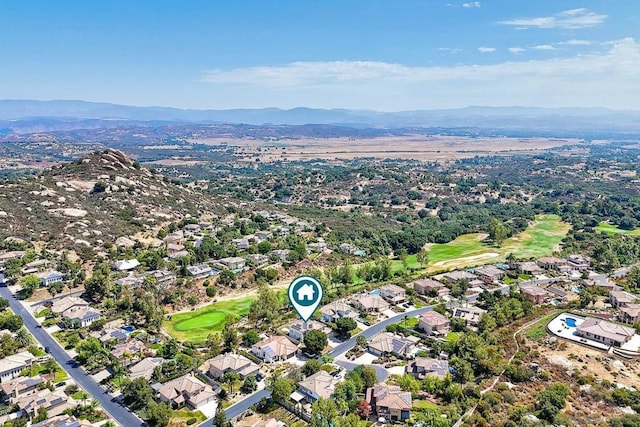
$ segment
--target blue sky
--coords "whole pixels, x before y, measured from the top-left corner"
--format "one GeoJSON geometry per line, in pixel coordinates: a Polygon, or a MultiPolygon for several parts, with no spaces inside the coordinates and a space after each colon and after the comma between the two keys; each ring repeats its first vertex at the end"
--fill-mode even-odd
{"type": "Polygon", "coordinates": [[[136,1],[0,0],[0,99],[78,99],[134,105],[156,105],[186,108],[239,108],[282,107],[352,108],[388,111],[466,107],[470,105],[505,106],[601,106],[618,109],[640,109],[640,0],[478,0],[300,0],[136,1]]]}

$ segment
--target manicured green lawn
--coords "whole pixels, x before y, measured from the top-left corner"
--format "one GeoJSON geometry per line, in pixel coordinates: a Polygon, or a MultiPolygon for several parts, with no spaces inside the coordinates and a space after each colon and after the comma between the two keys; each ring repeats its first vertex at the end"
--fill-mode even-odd
{"type": "Polygon", "coordinates": [[[452,342],[457,342],[459,339],[459,334],[455,332],[450,332],[446,335],[445,340],[452,342]]]}
{"type": "Polygon", "coordinates": [[[637,228],[633,230],[625,230],[619,228],[615,225],[604,222],[600,222],[596,228],[597,231],[610,235],[621,234],[636,235],[640,235],[640,229],[637,228]]]}
{"type": "Polygon", "coordinates": [[[227,315],[231,315],[238,318],[248,314],[250,305],[255,297],[247,297],[245,298],[237,299],[219,302],[206,307],[199,310],[171,315],[169,319],[165,320],[164,325],[168,332],[179,340],[188,341],[203,341],[213,331],[220,331],[223,329],[225,320],[227,315]]]}

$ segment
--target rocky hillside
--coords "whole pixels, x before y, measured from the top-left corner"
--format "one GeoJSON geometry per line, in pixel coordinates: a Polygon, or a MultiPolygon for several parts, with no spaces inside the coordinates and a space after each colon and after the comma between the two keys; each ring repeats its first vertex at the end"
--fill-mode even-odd
{"type": "Polygon", "coordinates": [[[3,225],[0,229],[0,238],[15,237],[33,241],[45,241],[50,248],[89,248],[100,250],[114,242],[119,238],[146,231],[151,236],[164,223],[181,219],[219,213],[221,203],[195,190],[174,183],[170,179],[143,167],[117,150],[108,149],[67,164],[56,166],[32,178],[0,184],[0,218],[3,225]]]}

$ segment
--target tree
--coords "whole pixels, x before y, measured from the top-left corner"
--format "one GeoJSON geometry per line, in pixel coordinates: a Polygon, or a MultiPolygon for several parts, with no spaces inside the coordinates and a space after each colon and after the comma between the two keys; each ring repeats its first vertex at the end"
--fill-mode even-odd
{"type": "Polygon", "coordinates": [[[39,407],[37,411],[37,415],[33,418],[32,423],[38,423],[44,421],[48,419],[48,414],[46,408],[42,407],[39,407]]]}
{"type": "Polygon", "coordinates": [[[226,383],[228,387],[230,393],[233,393],[233,389],[234,383],[240,379],[240,377],[238,373],[231,371],[224,373],[222,380],[224,384],[225,383],[226,383]]]}
{"type": "Polygon", "coordinates": [[[410,374],[403,374],[398,378],[397,383],[400,388],[404,391],[410,392],[414,397],[417,396],[420,390],[421,386],[420,382],[410,374]]]}
{"type": "Polygon", "coordinates": [[[275,374],[271,379],[268,385],[268,388],[271,392],[271,397],[273,401],[278,402],[289,402],[291,393],[295,390],[295,385],[292,380],[287,378],[283,378],[275,374]]]}
{"type": "Polygon", "coordinates": [[[368,346],[368,342],[367,338],[363,335],[358,335],[356,339],[356,343],[360,348],[364,349],[368,346]]]}
{"type": "Polygon", "coordinates": [[[92,194],[95,194],[105,192],[108,186],[107,185],[104,181],[97,181],[94,185],[93,189],[91,191],[92,194]]]}
{"type": "Polygon", "coordinates": [[[227,421],[224,409],[222,404],[219,404],[216,409],[216,411],[213,420],[213,427],[228,427],[232,425],[227,421]]]}
{"type": "Polygon", "coordinates": [[[357,328],[357,324],[355,320],[351,318],[345,317],[340,317],[335,323],[335,330],[337,335],[342,338],[346,338],[350,337],[350,332],[357,328]]]}
{"type": "Polygon", "coordinates": [[[32,296],[35,291],[40,285],[40,280],[36,275],[31,274],[21,278],[19,281],[21,288],[19,294],[20,299],[26,299],[32,296]]]}
{"type": "Polygon", "coordinates": [[[216,293],[216,289],[214,286],[210,285],[211,286],[207,286],[206,291],[206,295],[211,298],[215,297],[216,293]]]}
{"type": "Polygon", "coordinates": [[[308,377],[314,374],[320,370],[322,366],[322,364],[319,360],[315,359],[310,359],[302,366],[301,370],[303,374],[304,375],[308,377]]]}
{"type": "Polygon", "coordinates": [[[428,265],[428,262],[429,254],[427,250],[423,248],[416,255],[416,259],[420,264],[422,269],[423,268],[424,268],[427,263],[428,265]]]}
{"type": "Polygon", "coordinates": [[[250,375],[246,376],[240,390],[241,390],[241,392],[246,394],[251,393],[257,390],[257,383],[255,375],[250,375]]]}
{"type": "Polygon", "coordinates": [[[257,249],[260,254],[266,254],[272,251],[272,245],[269,241],[265,240],[264,240],[257,245],[257,249]]]}
{"type": "Polygon", "coordinates": [[[242,335],[242,344],[246,347],[250,347],[260,341],[260,338],[257,332],[253,330],[250,330],[242,335]]]}
{"type": "Polygon", "coordinates": [[[328,339],[326,334],[320,330],[314,329],[307,332],[304,336],[304,343],[307,349],[312,353],[317,354],[321,353],[323,349],[328,345],[328,339]]]}
{"type": "Polygon", "coordinates": [[[168,425],[172,415],[172,408],[168,404],[163,402],[161,403],[152,402],[146,410],[147,419],[146,420],[151,427],[164,427],[168,425]]]}
{"type": "Polygon", "coordinates": [[[488,232],[491,239],[499,246],[500,246],[507,236],[507,230],[504,224],[495,218],[492,218],[489,224],[488,232]]]}
{"type": "Polygon", "coordinates": [[[332,427],[339,426],[341,420],[336,403],[330,399],[320,398],[314,402],[312,406],[312,414],[310,418],[309,427],[332,427]]]}
{"type": "Polygon", "coordinates": [[[277,292],[271,289],[267,283],[261,283],[258,288],[257,297],[251,304],[248,315],[249,320],[253,321],[257,328],[262,322],[271,322],[277,314],[280,307],[280,301],[277,292]]]}
{"type": "Polygon", "coordinates": [[[336,385],[334,395],[337,404],[343,415],[354,411],[358,402],[357,395],[357,389],[355,384],[351,381],[347,380],[340,383],[336,385]]]}
{"type": "Polygon", "coordinates": [[[233,315],[228,314],[225,323],[222,334],[222,338],[226,348],[231,349],[235,347],[238,341],[237,329],[235,326],[235,319],[233,315]]]}
{"type": "Polygon", "coordinates": [[[233,287],[236,281],[236,277],[234,273],[229,270],[226,269],[222,271],[218,277],[217,283],[221,285],[222,286],[229,286],[233,287]]]}
{"type": "Polygon", "coordinates": [[[138,378],[125,384],[122,389],[122,393],[124,398],[124,403],[134,410],[138,410],[147,407],[153,400],[154,391],[147,382],[146,378],[138,378]]]}
{"type": "Polygon", "coordinates": [[[363,369],[361,374],[364,381],[364,388],[366,389],[372,387],[378,382],[378,378],[376,370],[371,366],[365,366],[363,369]]]}
{"type": "Polygon", "coordinates": [[[569,387],[563,383],[557,382],[550,385],[544,390],[538,393],[538,399],[537,408],[540,410],[539,417],[548,421],[552,422],[556,415],[564,408],[566,399],[570,393],[569,387]]]}

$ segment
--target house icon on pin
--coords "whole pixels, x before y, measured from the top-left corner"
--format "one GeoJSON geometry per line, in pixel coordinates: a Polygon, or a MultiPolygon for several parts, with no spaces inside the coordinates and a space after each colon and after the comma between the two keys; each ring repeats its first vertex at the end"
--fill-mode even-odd
{"type": "Polygon", "coordinates": [[[312,301],[314,300],[315,290],[313,286],[309,284],[305,284],[296,290],[298,300],[301,301],[305,300],[312,301]]]}

